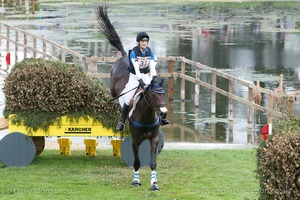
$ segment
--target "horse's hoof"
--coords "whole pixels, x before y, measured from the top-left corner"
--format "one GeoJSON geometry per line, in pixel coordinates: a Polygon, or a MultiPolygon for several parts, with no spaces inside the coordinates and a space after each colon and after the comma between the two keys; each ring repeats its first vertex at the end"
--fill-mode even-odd
{"type": "Polygon", "coordinates": [[[141,183],[139,181],[135,180],[133,181],[132,181],[131,185],[135,186],[136,187],[142,186],[141,185],[141,183]]]}
{"type": "Polygon", "coordinates": [[[154,191],[159,191],[159,188],[157,183],[155,183],[151,185],[151,190],[154,191]]]}

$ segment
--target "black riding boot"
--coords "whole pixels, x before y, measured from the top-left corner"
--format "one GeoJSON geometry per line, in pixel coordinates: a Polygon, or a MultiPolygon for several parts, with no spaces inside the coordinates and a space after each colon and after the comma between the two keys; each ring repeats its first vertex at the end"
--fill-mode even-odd
{"type": "Polygon", "coordinates": [[[128,105],[124,103],[122,110],[122,112],[121,121],[117,124],[116,129],[118,131],[123,131],[125,128],[125,121],[127,117],[129,109],[129,106],[128,105]]]}

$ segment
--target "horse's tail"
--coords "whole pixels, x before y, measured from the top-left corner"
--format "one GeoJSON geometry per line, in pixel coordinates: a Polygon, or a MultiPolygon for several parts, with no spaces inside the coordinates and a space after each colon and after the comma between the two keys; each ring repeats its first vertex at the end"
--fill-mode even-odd
{"type": "Polygon", "coordinates": [[[96,17],[98,22],[100,26],[101,31],[102,31],[107,39],[110,43],[112,45],[119,51],[120,51],[123,57],[126,56],[127,56],[127,54],[124,49],[120,38],[116,31],[114,27],[111,23],[108,17],[108,7],[105,5],[101,5],[97,7],[96,12],[96,17]]]}

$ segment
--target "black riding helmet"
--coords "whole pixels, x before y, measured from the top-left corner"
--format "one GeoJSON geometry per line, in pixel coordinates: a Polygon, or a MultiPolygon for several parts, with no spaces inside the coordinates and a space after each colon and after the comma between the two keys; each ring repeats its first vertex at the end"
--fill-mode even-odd
{"type": "Polygon", "coordinates": [[[148,34],[145,32],[142,32],[138,33],[138,34],[136,38],[136,40],[138,43],[141,39],[146,38],[149,40],[150,39],[148,34]]]}

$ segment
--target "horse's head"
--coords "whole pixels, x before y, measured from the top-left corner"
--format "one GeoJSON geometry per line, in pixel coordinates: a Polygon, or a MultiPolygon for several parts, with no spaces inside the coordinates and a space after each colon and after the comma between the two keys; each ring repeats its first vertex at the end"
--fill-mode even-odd
{"type": "Polygon", "coordinates": [[[166,116],[168,111],[166,107],[166,104],[164,98],[165,93],[163,87],[164,79],[161,79],[163,80],[159,83],[156,82],[152,80],[148,88],[147,89],[149,94],[148,99],[149,102],[155,110],[160,116],[164,117],[166,116]]]}

